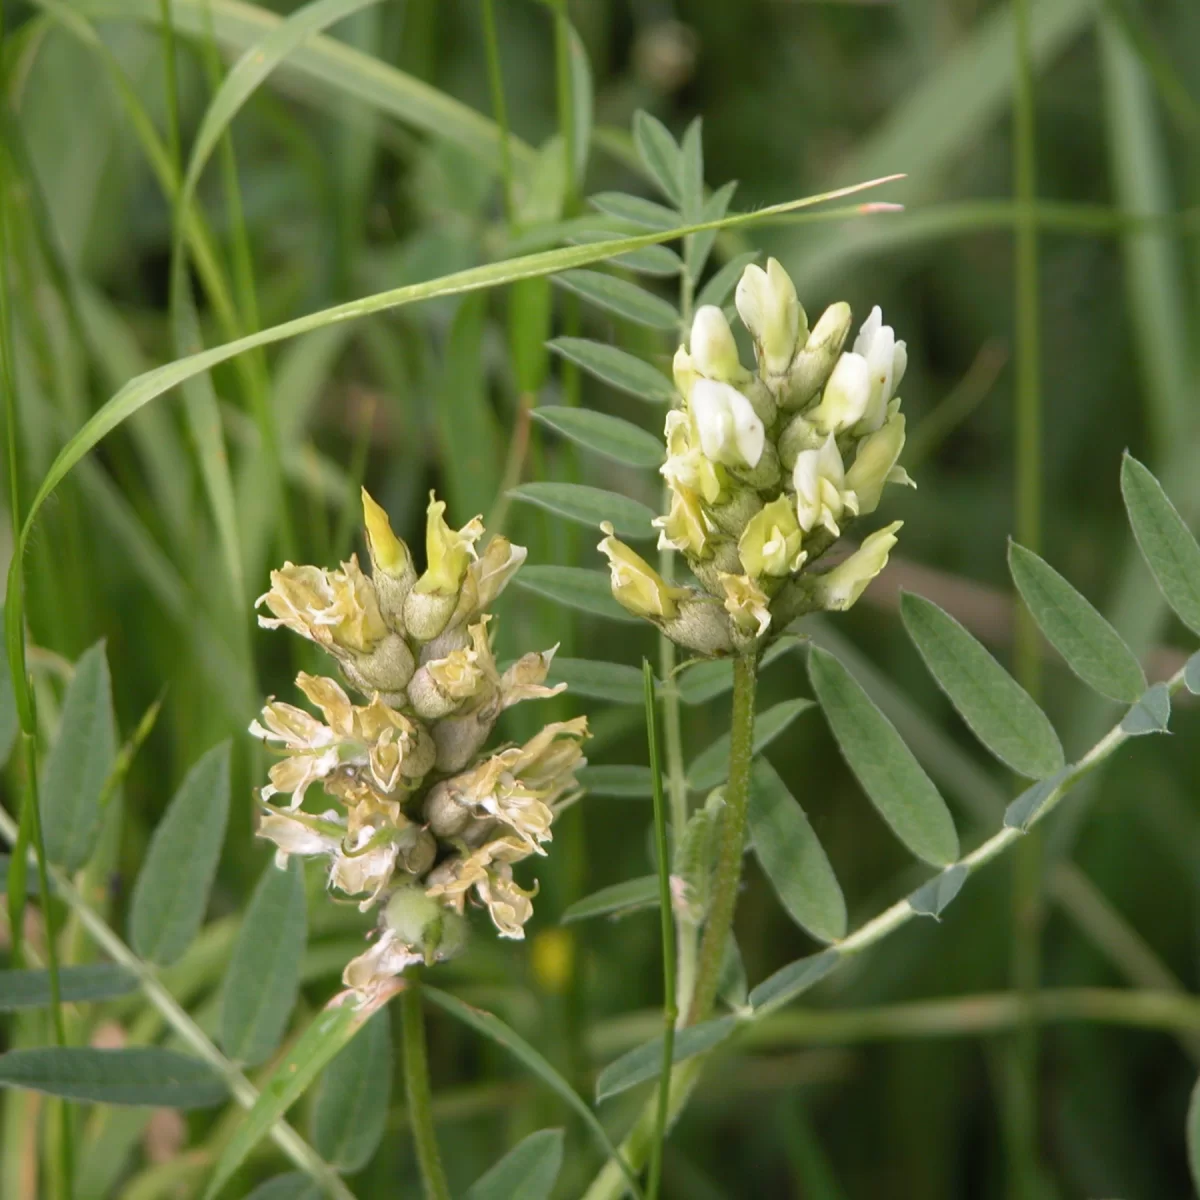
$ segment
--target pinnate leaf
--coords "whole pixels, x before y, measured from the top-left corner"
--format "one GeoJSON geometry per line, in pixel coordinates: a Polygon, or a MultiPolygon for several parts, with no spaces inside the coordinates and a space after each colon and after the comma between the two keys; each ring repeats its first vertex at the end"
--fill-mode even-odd
{"type": "Polygon", "coordinates": [[[753,765],[748,811],[749,828],[757,857],[785,909],[795,922],[820,941],[834,941],[845,935],[847,920],[845,901],[832,867],[803,810],[769,762],[761,758],[753,765]]]}
{"type": "Polygon", "coordinates": [[[1194,633],[1200,634],[1200,547],[1156,478],[1143,464],[1126,453],[1122,463],[1121,488],[1127,511],[1139,548],[1170,607],[1194,633]]]}
{"type": "Polygon", "coordinates": [[[834,655],[814,646],[809,653],[809,673],[814,689],[844,757],[876,809],[907,848],[923,860],[940,866],[958,858],[958,839],[953,820],[939,792],[888,719],[834,655]]]}
{"type": "Polygon", "coordinates": [[[675,398],[674,384],[656,368],[631,354],[616,347],[584,338],[563,336],[552,340],[548,345],[556,352],[590,374],[618,389],[645,401],[657,404],[671,404],[675,398]]]}
{"type": "Polygon", "coordinates": [[[1146,679],[1138,660],[1114,628],[1074,587],[1039,556],[1016,543],[1010,543],[1008,556],[1010,571],[1023,600],[1043,633],[1078,677],[1101,694],[1124,703],[1134,703],[1146,689],[1146,679]]]}
{"type": "Polygon", "coordinates": [[[655,514],[649,507],[624,495],[581,484],[546,482],[532,482],[519,485],[508,493],[515,498],[537,505],[563,517],[598,529],[602,522],[610,522],[619,538],[648,539],[655,533],[651,524],[655,514]]]}
{"type": "Polygon", "coordinates": [[[116,731],[112,705],[110,676],[103,641],[91,647],[79,660],[64,699],[58,734],[47,757],[42,786],[43,826],[47,858],[73,872],[89,859],[100,826],[102,795],[116,755],[116,731]]]}
{"type": "Polygon", "coordinates": [[[622,463],[639,468],[658,468],[665,456],[665,446],[658,437],[623,419],[583,408],[559,406],[543,406],[533,410],[533,416],[542,423],[590,450],[622,463]]]}
{"type": "Polygon", "coordinates": [[[932,675],[977,738],[988,750],[1017,773],[1036,779],[1051,776],[1064,765],[1063,750],[1051,723],[1028,694],[959,622],[928,600],[910,593],[902,594],[901,613],[906,628],[932,675]]]}
{"type": "MultiPolygon", "coordinates": [[[[689,766],[687,776],[688,785],[692,790],[701,791],[715,787],[727,779],[730,753],[730,735],[726,733],[710,744],[689,766]]],[[[804,699],[793,699],[775,705],[756,715],[754,731],[753,754],[759,754],[802,713],[813,706],[811,701],[804,699]]]]}
{"type": "Polygon", "coordinates": [[[164,966],[180,958],[198,931],[204,916],[222,844],[228,811],[230,787],[229,774],[230,744],[227,740],[207,752],[189,771],[154,832],[134,889],[130,917],[130,936],[133,947],[141,957],[164,966]]]}

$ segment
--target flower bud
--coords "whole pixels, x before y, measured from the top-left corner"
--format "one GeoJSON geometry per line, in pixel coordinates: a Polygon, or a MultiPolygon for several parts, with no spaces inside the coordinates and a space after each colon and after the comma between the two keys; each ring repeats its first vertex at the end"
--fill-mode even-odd
{"type": "Polygon", "coordinates": [[[466,943],[467,927],[464,919],[425,894],[418,885],[399,889],[389,899],[384,916],[385,926],[403,943],[419,953],[427,964],[448,959],[459,953],[466,943]]]}
{"type": "Polygon", "coordinates": [[[881,428],[868,435],[859,442],[855,459],[846,476],[847,485],[854,491],[858,500],[860,515],[867,515],[875,511],[878,506],[885,483],[892,482],[916,486],[903,468],[896,465],[905,442],[905,416],[897,411],[881,428]]]}
{"type": "Polygon", "coordinates": [[[428,641],[442,632],[458,606],[459,594],[470,567],[476,558],[474,544],[483,534],[482,520],[477,515],[459,531],[451,530],[444,520],[445,502],[436,500],[431,491],[427,515],[426,547],[427,567],[406,598],[404,606],[404,623],[410,634],[419,641],[428,641]]]}
{"type": "Polygon", "coordinates": [[[754,264],[747,266],[736,288],[735,303],[741,319],[754,338],[756,354],[761,372],[766,377],[779,376],[786,372],[800,344],[807,334],[807,322],[791,278],[776,259],[769,258],[766,271],[754,264]]]}
{"type": "Polygon", "coordinates": [[[738,543],[738,553],[746,574],[754,580],[764,575],[782,577],[800,569],[807,556],[801,548],[802,534],[790,498],[782,494],[761,509],[747,524],[738,543]]]}
{"type": "Polygon", "coordinates": [[[755,467],[762,456],[765,439],[764,425],[745,396],[728,384],[701,379],[693,386],[689,407],[695,423],[703,453],[709,460],[732,467],[755,467]]]}
{"type": "Polygon", "coordinates": [[[839,358],[826,384],[821,402],[805,414],[808,421],[821,433],[840,433],[851,428],[862,418],[871,395],[871,380],[867,360],[857,353],[843,353],[839,358]]]}
{"type": "Polygon", "coordinates": [[[612,594],[622,606],[635,615],[645,618],[671,620],[677,615],[677,599],[688,594],[686,589],[672,587],[643,559],[627,545],[615,537],[612,525],[606,521],[601,527],[606,535],[598,545],[598,549],[609,558],[612,594]]]}
{"type": "Polygon", "coordinates": [[[380,612],[374,585],[359,568],[357,557],[353,555],[338,571],[286,563],[283,568],[271,572],[271,589],[257,599],[255,607],[266,605],[273,617],[259,617],[259,624],[265,628],[287,627],[339,657],[352,653],[368,653],[390,632],[380,612]]]}
{"type": "Polygon", "coordinates": [[[844,466],[833,435],[829,434],[819,450],[802,451],[797,457],[793,473],[793,483],[796,491],[797,517],[801,529],[806,534],[821,524],[835,537],[840,536],[838,522],[846,511],[857,515],[858,507],[856,495],[846,488],[844,466]]]}
{"type": "Polygon", "coordinates": [[[845,611],[855,603],[872,579],[880,573],[887,564],[890,551],[897,541],[896,532],[904,523],[898,520],[868,536],[856,551],[836,567],[816,579],[816,594],[821,607],[828,611],[845,611]]]}
{"type": "Polygon", "coordinates": [[[361,491],[367,544],[372,566],[372,577],[382,614],[393,630],[403,633],[402,618],[404,601],[416,580],[416,571],[407,545],[394,534],[385,510],[373,499],[364,487],[361,491]]]}
{"type": "Polygon", "coordinates": [[[367,654],[340,655],[344,677],[356,688],[364,693],[381,692],[387,699],[401,696],[415,669],[415,659],[403,636],[394,632],[389,634],[367,654]]]}
{"type": "Polygon", "coordinates": [[[905,341],[896,341],[892,327],[883,324],[881,309],[876,305],[861,328],[853,347],[855,353],[864,357],[869,367],[870,390],[869,401],[861,418],[857,432],[864,434],[873,432],[881,427],[886,419],[888,406],[903,377],[908,361],[905,341]]]}
{"type": "Polygon", "coordinates": [[[692,365],[701,377],[714,381],[728,383],[737,382],[747,374],[741,365],[732,331],[722,309],[712,305],[704,305],[696,310],[691,329],[689,351],[692,365]]]}
{"type": "Polygon", "coordinates": [[[723,657],[734,651],[734,642],[729,618],[714,599],[696,592],[684,592],[689,597],[679,603],[675,617],[660,622],[660,627],[666,636],[680,646],[706,657],[723,657]]]}
{"type": "Polygon", "coordinates": [[[803,415],[797,413],[785,426],[777,441],[777,448],[782,468],[790,472],[794,470],[797,458],[802,451],[819,449],[826,437],[803,415]]]}
{"type": "Polygon", "coordinates": [[[803,408],[821,391],[829,377],[840,354],[851,325],[852,315],[849,305],[842,301],[827,308],[810,333],[806,342],[793,361],[789,375],[789,385],[783,402],[787,408],[803,408]]]}

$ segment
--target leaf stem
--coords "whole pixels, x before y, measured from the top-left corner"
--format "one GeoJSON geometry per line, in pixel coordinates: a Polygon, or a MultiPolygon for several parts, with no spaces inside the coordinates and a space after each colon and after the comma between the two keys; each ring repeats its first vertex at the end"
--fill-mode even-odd
{"type": "Polygon", "coordinates": [[[757,667],[756,656],[739,655],[734,661],[729,776],[724,795],[725,800],[713,887],[713,896],[700,947],[695,987],[685,1024],[695,1024],[708,1017],[715,1001],[723,961],[732,926],[741,874],[753,747],[754,713],[757,667]]]}
{"type": "Polygon", "coordinates": [[[426,1047],[424,1019],[419,981],[414,976],[408,982],[400,996],[407,1106],[420,1171],[427,1200],[450,1200],[450,1193],[437,1143],[433,1116],[426,1047]]]}
{"type": "Polygon", "coordinates": [[[657,1200],[661,1178],[663,1148],[669,1119],[670,1091],[675,1027],[678,1016],[675,986],[675,931],[671,900],[670,863],[655,714],[655,678],[648,660],[643,660],[643,670],[650,770],[653,782],[654,821],[659,883],[659,898],[664,986],[663,991],[663,1055],[658,1087],[658,1104],[646,1194],[647,1200],[657,1200]]]}

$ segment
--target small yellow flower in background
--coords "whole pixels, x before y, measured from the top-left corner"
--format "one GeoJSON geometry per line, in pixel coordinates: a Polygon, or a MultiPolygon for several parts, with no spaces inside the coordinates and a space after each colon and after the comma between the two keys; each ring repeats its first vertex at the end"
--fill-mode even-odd
{"type": "Polygon", "coordinates": [[[549,928],[539,932],[531,943],[531,966],[538,985],[545,992],[556,995],[567,991],[575,971],[575,939],[571,930],[562,928],[549,928]]]}
{"type": "Polygon", "coordinates": [[[678,614],[677,599],[687,594],[685,590],[672,587],[643,559],[627,545],[615,537],[611,524],[605,523],[602,528],[606,535],[597,546],[609,559],[613,595],[622,606],[636,615],[671,620],[678,614]]]}
{"type": "Polygon", "coordinates": [[[496,665],[489,636],[493,616],[485,611],[524,562],[526,551],[499,536],[476,553],[484,531],[479,517],[456,531],[445,522],[445,505],[431,494],[427,515],[427,564],[419,578],[407,546],[394,533],[383,507],[363,491],[364,526],[373,575],[367,578],[353,557],[338,571],[289,564],[272,574],[272,588],[261,600],[273,615],[259,619],[266,628],[286,627],[315,642],[335,657],[349,686],[365,696],[359,704],[332,678],[301,673],[295,683],[322,717],[271,698],[250,730],[282,754],[263,789],[258,835],[274,843],[279,866],[291,855],[326,859],[328,887],[366,909],[382,908],[375,942],[348,964],[342,980],[365,1002],[382,994],[392,977],[413,963],[444,961],[466,945],[465,907],[468,898],[486,910],[501,937],[521,938],[537,889],[518,885],[512,868],[533,855],[545,855],[558,805],[577,785],[587,719],[551,723],[525,744],[482,750],[502,710],[518,702],[558,695],[566,685],[546,683],[556,648],[524,654],[502,673],[496,665]],[[339,805],[316,814],[302,807],[315,787],[339,805]],[[290,798],[286,809],[268,803],[277,794],[290,798]]]}

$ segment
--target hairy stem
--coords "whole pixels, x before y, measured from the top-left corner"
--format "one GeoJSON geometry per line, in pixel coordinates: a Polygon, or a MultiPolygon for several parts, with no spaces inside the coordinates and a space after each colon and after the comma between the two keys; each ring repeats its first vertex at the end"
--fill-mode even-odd
{"type": "Polygon", "coordinates": [[[753,748],[754,714],[757,662],[753,655],[741,655],[734,662],[729,778],[724,795],[725,801],[711,903],[699,952],[695,988],[688,1011],[687,1024],[695,1024],[709,1016],[715,1001],[722,965],[731,930],[741,875],[753,748]]]}
{"type": "Polygon", "coordinates": [[[450,1192],[438,1149],[432,1111],[432,1099],[429,1079],[423,1010],[419,982],[414,977],[400,995],[407,1107],[426,1200],[450,1200],[450,1192]]]}

